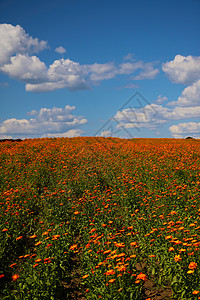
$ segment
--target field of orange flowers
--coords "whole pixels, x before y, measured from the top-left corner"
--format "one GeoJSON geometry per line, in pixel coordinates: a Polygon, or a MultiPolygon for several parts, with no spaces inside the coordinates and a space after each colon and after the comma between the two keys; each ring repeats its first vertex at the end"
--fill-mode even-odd
{"type": "Polygon", "coordinates": [[[85,137],[72,138],[35,139],[18,142],[5,141],[0,144],[0,299],[7,299],[114,299],[157,299],[157,294],[163,292],[163,299],[200,299],[200,146],[200,140],[150,139],[128,139],[85,137]]]}

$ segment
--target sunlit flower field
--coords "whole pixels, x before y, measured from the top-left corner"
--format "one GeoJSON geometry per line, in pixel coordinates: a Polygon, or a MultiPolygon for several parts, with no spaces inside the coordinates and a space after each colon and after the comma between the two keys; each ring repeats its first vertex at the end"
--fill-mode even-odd
{"type": "Polygon", "coordinates": [[[7,299],[129,299],[157,299],[158,292],[166,299],[200,299],[200,140],[152,139],[129,139],[86,137],[73,138],[35,139],[16,142],[7,141],[0,144],[0,299],[7,299]]]}

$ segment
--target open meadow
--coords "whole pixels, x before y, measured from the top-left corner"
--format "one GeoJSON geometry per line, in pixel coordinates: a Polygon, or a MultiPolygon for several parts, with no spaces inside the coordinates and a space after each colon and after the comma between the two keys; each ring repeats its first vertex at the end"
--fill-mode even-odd
{"type": "Polygon", "coordinates": [[[16,142],[6,141],[0,143],[0,299],[29,299],[33,300],[52,299],[114,299],[150,300],[167,299],[200,299],[200,140],[190,139],[131,139],[84,137],[77,138],[31,139],[16,142]]]}

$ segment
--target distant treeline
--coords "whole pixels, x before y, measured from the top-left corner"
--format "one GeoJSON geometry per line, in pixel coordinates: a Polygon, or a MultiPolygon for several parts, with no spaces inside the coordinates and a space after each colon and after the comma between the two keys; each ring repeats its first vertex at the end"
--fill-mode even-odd
{"type": "Polygon", "coordinates": [[[20,142],[23,140],[19,139],[0,139],[0,142],[8,142],[6,141],[15,142],[20,142]]]}

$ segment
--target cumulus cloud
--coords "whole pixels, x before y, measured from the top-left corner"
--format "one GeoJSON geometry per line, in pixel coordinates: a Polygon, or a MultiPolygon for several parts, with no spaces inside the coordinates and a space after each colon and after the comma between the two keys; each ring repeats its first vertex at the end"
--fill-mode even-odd
{"type": "Polygon", "coordinates": [[[179,123],[178,125],[174,125],[169,128],[169,129],[174,137],[182,137],[188,135],[192,135],[193,137],[200,136],[200,123],[193,122],[190,122],[186,123],[179,123]]]}
{"type": "Polygon", "coordinates": [[[81,116],[75,116],[71,113],[75,108],[75,106],[71,106],[67,105],[64,109],[55,107],[51,109],[42,108],[38,111],[32,111],[27,114],[31,116],[34,116],[34,118],[28,119],[18,119],[14,118],[5,120],[4,122],[0,123],[0,135],[6,135],[29,136],[39,137],[44,136],[66,136],[67,132],[71,135],[73,131],[69,130],[76,130],[77,134],[82,132],[76,128],[87,123],[87,120],[81,116]]]}
{"type": "Polygon", "coordinates": [[[11,57],[10,62],[9,64],[6,64],[2,67],[0,69],[2,71],[9,75],[9,76],[25,82],[32,82],[36,83],[47,80],[47,72],[45,64],[39,60],[39,58],[35,56],[29,57],[31,56],[21,54],[17,54],[16,56],[11,57]]]}
{"type": "Polygon", "coordinates": [[[166,96],[158,95],[158,97],[156,101],[156,103],[160,104],[168,100],[168,98],[166,96]]]}
{"type": "Polygon", "coordinates": [[[154,79],[159,72],[159,70],[158,69],[154,69],[153,63],[143,63],[142,70],[137,76],[132,76],[132,79],[136,80],[153,79],[154,79]]]}
{"type": "MultiPolygon", "coordinates": [[[[48,47],[47,42],[39,40],[28,35],[23,28],[19,25],[14,26],[10,24],[0,24],[0,70],[9,76],[25,83],[25,87],[26,91],[37,92],[46,92],[56,90],[56,89],[67,88],[72,91],[91,88],[94,85],[98,84],[103,80],[108,80],[120,75],[132,75],[137,70],[141,71],[138,75],[131,78],[136,80],[147,79],[153,79],[158,74],[159,70],[154,68],[153,63],[145,63],[141,61],[133,60],[132,55],[127,55],[125,62],[118,65],[112,62],[101,63],[95,63],[88,65],[82,65],[69,59],[63,59],[55,60],[50,66],[46,66],[38,57],[32,54],[38,52],[48,47]]],[[[60,46],[54,50],[61,55],[67,51],[64,47],[60,46]]]]}
{"type": "Polygon", "coordinates": [[[169,105],[173,105],[188,106],[196,106],[200,105],[200,80],[198,80],[191,85],[187,87],[183,90],[182,94],[178,99],[178,101],[174,101],[169,103],[169,105]]]}
{"type": "Polygon", "coordinates": [[[60,46],[61,47],[57,47],[55,50],[55,52],[60,53],[58,54],[63,54],[67,51],[66,50],[64,47],[60,46]]]}
{"type": "Polygon", "coordinates": [[[196,80],[200,79],[200,57],[188,56],[187,57],[179,55],[176,55],[174,59],[174,60],[167,62],[163,64],[162,69],[168,76],[171,81],[175,83],[190,84],[194,83],[196,80]]]}
{"type": "Polygon", "coordinates": [[[105,130],[101,132],[100,136],[103,137],[108,137],[112,135],[112,132],[109,130],[105,130]]]}
{"type": "Polygon", "coordinates": [[[72,129],[70,130],[69,130],[66,132],[54,134],[46,134],[42,135],[41,139],[42,138],[46,138],[45,137],[51,138],[58,137],[76,137],[81,136],[84,132],[83,130],[77,129],[72,129]]]}
{"type": "Polygon", "coordinates": [[[0,66],[2,66],[9,63],[10,59],[13,55],[19,54],[30,53],[28,54],[35,53],[36,53],[47,48],[47,42],[45,41],[39,41],[38,38],[34,38],[28,35],[23,28],[19,25],[14,26],[10,24],[0,24],[0,66]]]}
{"type": "Polygon", "coordinates": [[[200,106],[196,107],[177,107],[173,108],[173,109],[156,104],[150,104],[138,109],[129,108],[121,111],[118,111],[114,118],[118,123],[117,127],[132,128],[136,127],[140,128],[141,127],[145,127],[154,128],[162,124],[166,123],[170,120],[176,120],[200,117],[200,106]]]}
{"type": "Polygon", "coordinates": [[[37,83],[35,84],[29,83],[25,86],[27,91],[42,92],[46,92],[51,91],[62,88],[68,88],[69,90],[88,89],[89,87],[89,83],[87,79],[84,78],[87,77],[87,73],[86,68],[82,67],[79,63],[74,62],[68,59],[61,59],[59,60],[55,60],[53,64],[49,66],[49,69],[48,69],[46,74],[47,78],[46,82],[37,83]]]}

